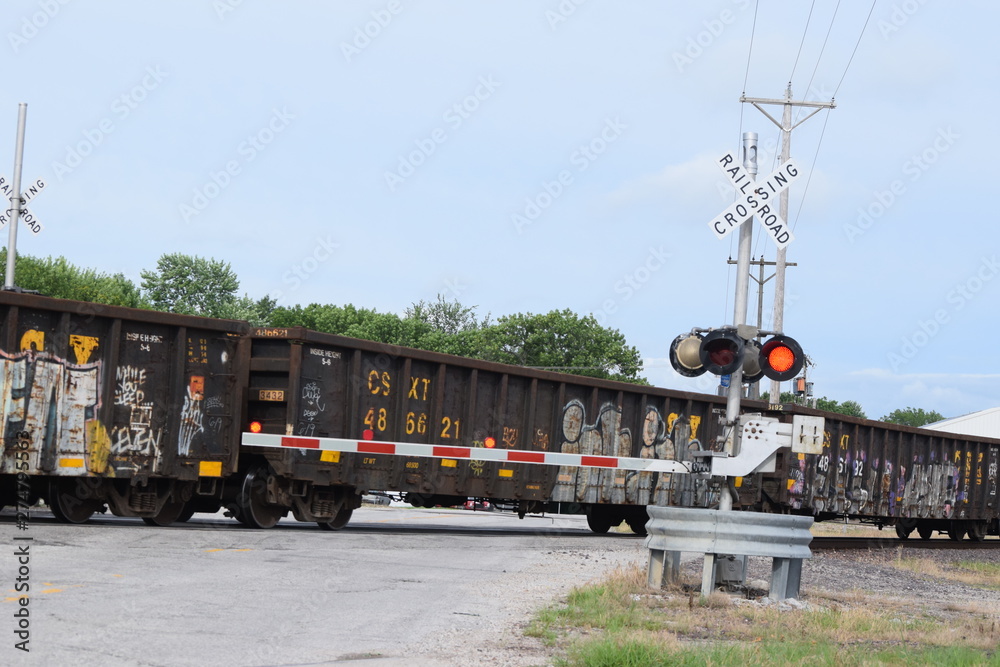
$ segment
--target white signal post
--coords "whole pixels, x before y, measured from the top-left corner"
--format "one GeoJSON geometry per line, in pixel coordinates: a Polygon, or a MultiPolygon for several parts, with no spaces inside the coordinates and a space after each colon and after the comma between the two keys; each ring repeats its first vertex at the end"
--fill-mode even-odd
{"type": "Polygon", "coordinates": [[[9,200],[11,205],[0,217],[0,228],[9,221],[6,270],[4,290],[15,290],[17,219],[22,218],[33,233],[38,234],[42,229],[41,223],[24,205],[44,189],[47,184],[40,178],[24,193],[20,192],[27,103],[20,103],[16,143],[13,182],[9,184],[4,176],[0,176],[0,189],[9,200]]]}

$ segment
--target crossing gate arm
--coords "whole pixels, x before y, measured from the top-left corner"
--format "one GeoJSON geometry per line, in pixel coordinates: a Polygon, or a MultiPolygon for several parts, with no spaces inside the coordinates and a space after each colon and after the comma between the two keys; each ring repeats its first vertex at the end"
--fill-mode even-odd
{"type": "Polygon", "coordinates": [[[392,455],[414,457],[522,463],[574,467],[588,467],[629,470],[641,472],[691,473],[690,463],[669,460],[574,454],[567,453],[494,448],[441,445],[332,438],[314,438],[243,432],[242,445],[247,446],[269,448],[286,448],[306,450],[333,451],[347,453],[392,455]]]}

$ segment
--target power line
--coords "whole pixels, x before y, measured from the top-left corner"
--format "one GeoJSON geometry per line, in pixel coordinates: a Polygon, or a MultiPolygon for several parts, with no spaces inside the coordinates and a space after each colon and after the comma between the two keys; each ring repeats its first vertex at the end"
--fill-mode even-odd
{"type": "Polygon", "coordinates": [[[830,115],[828,109],[821,132],[819,140],[817,144],[816,151],[814,158],[810,167],[809,174],[803,189],[802,196],[800,200],[800,204],[796,213],[795,219],[792,223],[792,231],[794,232],[798,220],[802,210],[811,180],[812,175],[815,171],[815,165],[818,159],[820,149],[830,115]]]}
{"type": "Polygon", "coordinates": [[[832,96],[835,97],[843,81],[856,53],[867,27],[874,9],[876,0],[873,0],[872,4],[864,25],[857,41],[851,55],[843,74],[832,96]]]}
{"type": "Polygon", "coordinates": [[[815,0],[813,0],[803,33],[798,52],[793,66],[791,75],[789,77],[789,83],[793,80],[795,71],[799,60],[807,33],[811,18],[815,5],[815,0]]]}
{"type": "Polygon", "coordinates": [[[830,21],[830,25],[826,35],[815,65],[814,70],[808,83],[806,89],[806,95],[808,96],[810,90],[826,47],[840,6],[840,0],[838,0],[837,6],[836,6],[830,21]]]}

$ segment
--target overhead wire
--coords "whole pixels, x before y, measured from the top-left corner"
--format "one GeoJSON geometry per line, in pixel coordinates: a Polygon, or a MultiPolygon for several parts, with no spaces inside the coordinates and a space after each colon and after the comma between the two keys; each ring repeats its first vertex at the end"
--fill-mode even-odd
{"type": "MultiPolygon", "coordinates": [[[[795,218],[792,222],[791,226],[793,233],[800,216],[814,171],[829,119],[829,108],[827,111],[817,144],[816,151],[809,171],[809,175],[804,186],[795,218]]],[[[870,9],[843,73],[831,98],[831,100],[835,99],[837,93],[843,82],[856,54],[869,23],[877,0],[873,0],[870,9]]]]}
{"type": "Polygon", "coordinates": [[[833,94],[834,99],[842,84],[859,46],[871,17],[875,6],[876,0],[873,0],[869,12],[848,62],[833,94]]]}
{"type": "Polygon", "coordinates": [[[789,77],[789,83],[793,80],[795,71],[800,58],[807,34],[813,11],[815,7],[815,0],[813,0],[806,23],[803,34],[795,61],[794,60],[792,71],[789,77]]]}

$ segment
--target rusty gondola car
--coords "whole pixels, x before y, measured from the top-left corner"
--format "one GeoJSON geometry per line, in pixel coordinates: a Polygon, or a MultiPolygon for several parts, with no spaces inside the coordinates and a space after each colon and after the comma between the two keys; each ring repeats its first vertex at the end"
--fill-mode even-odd
{"type": "Polygon", "coordinates": [[[647,504],[712,507],[728,492],[736,509],[815,515],[820,520],[846,516],[926,537],[940,530],[957,539],[998,534],[997,466],[1000,440],[969,437],[864,420],[792,406],[745,401],[744,410],[791,422],[796,415],[825,417],[824,435],[809,447],[783,446],[757,471],[736,479],[665,471],[667,462],[702,471],[722,448],[724,398],[490,363],[293,328],[250,328],[243,323],[116,308],[4,292],[0,297],[4,453],[0,463],[0,505],[44,497],[58,518],[76,523],[103,509],[160,525],[224,507],[246,525],[267,528],[288,514],[333,530],[345,526],[365,491],[395,491],[417,506],[460,505],[469,497],[488,499],[526,512],[586,513],[590,527],[600,533],[622,522],[643,534],[647,504]],[[662,463],[661,471],[531,464],[552,452],[662,463]],[[336,438],[374,443],[362,452],[298,447],[336,438]],[[439,447],[446,454],[434,457],[393,454],[388,442],[439,447]],[[246,431],[283,437],[291,447],[246,446],[246,431]],[[501,462],[487,455],[491,449],[521,453],[515,462],[501,462]]]}
{"type": "MultiPolygon", "coordinates": [[[[370,439],[459,446],[480,452],[488,448],[689,461],[693,451],[717,447],[718,411],[725,407],[721,398],[510,366],[357,340],[298,328],[260,328],[252,331],[246,421],[261,432],[308,438],[370,439]]],[[[259,525],[272,525],[289,507],[300,514],[310,485],[341,491],[327,494],[323,501],[337,504],[337,519],[320,525],[334,529],[346,524],[361,492],[372,489],[400,493],[414,506],[459,505],[471,497],[500,501],[524,513],[542,511],[586,514],[592,530],[604,532],[624,521],[637,533],[644,533],[647,504],[711,505],[719,500],[720,482],[681,474],[495,462],[472,456],[467,460],[369,453],[244,448],[243,454],[263,490],[251,512],[259,525]]]]}
{"type": "Polygon", "coordinates": [[[775,473],[762,476],[763,510],[812,514],[819,520],[850,517],[881,526],[894,526],[898,537],[907,538],[915,531],[923,539],[930,539],[935,532],[947,533],[951,539],[981,541],[985,536],[1000,534],[1000,496],[998,492],[998,464],[1000,460],[1000,439],[982,438],[861,419],[789,405],[789,412],[825,416],[823,451],[813,454],[796,454],[788,450],[780,450],[775,473]]]}
{"type": "Polygon", "coordinates": [[[44,497],[57,519],[78,524],[108,506],[116,515],[141,517],[150,523],[167,524],[185,517],[193,497],[220,493],[224,481],[235,473],[238,464],[241,406],[245,383],[244,361],[239,358],[245,345],[246,323],[184,316],[71,301],[5,291],[0,295],[0,399],[3,405],[3,454],[0,460],[0,505],[22,505],[44,497]]]}

